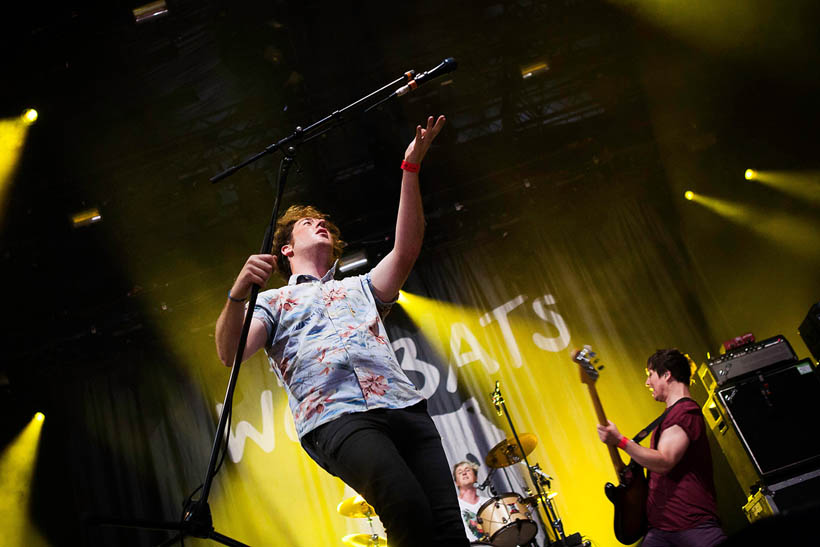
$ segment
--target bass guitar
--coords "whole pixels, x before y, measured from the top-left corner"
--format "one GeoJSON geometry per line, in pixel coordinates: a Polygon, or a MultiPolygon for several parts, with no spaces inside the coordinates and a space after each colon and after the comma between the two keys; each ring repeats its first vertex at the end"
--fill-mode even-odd
{"type": "MultiPolygon", "coordinates": [[[[643,467],[633,461],[628,464],[624,463],[616,447],[607,445],[612,463],[617,475],[619,484],[617,486],[608,482],[605,486],[605,494],[614,506],[614,530],[617,540],[623,544],[630,545],[636,542],[644,536],[647,530],[646,503],[648,492],[648,481],[643,467]]],[[[608,421],[595,386],[600,372],[596,366],[599,360],[588,344],[582,349],[572,351],[572,359],[580,366],[582,383],[587,386],[599,424],[606,426],[608,421]]]]}

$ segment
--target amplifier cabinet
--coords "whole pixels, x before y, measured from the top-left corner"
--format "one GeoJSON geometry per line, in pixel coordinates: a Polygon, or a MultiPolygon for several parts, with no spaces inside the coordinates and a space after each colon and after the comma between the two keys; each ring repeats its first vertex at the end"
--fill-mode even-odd
{"type": "Polygon", "coordinates": [[[714,398],[724,412],[759,477],[769,483],[774,479],[796,474],[806,469],[820,467],[820,438],[817,434],[816,418],[820,399],[820,377],[810,359],[764,371],[714,391],[714,398]]]}

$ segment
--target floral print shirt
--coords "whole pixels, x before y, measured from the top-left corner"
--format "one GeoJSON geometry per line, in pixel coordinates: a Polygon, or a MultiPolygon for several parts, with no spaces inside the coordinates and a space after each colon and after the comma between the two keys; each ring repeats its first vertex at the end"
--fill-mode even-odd
{"type": "Polygon", "coordinates": [[[373,292],[371,273],[339,280],[334,280],[335,264],[321,280],[307,274],[292,275],[287,286],[259,293],[253,316],[264,324],[268,334],[265,347],[272,369],[287,392],[298,436],[302,436],[317,427],[345,414],[379,408],[404,408],[420,402],[423,398],[401,368],[388,338],[382,320],[393,304],[380,301],[373,292]]]}

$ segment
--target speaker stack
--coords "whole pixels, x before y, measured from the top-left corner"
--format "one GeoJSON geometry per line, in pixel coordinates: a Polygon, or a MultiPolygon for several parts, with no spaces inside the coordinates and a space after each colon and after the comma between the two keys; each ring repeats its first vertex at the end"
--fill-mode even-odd
{"type": "Polygon", "coordinates": [[[706,420],[742,488],[750,494],[744,511],[750,521],[796,509],[820,501],[820,437],[816,423],[817,405],[820,400],[820,374],[811,359],[799,360],[785,337],[781,335],[758,342],[754,342],[732,349],[700,366],[698,373],[709,395],[703,409],[706,420]]]}

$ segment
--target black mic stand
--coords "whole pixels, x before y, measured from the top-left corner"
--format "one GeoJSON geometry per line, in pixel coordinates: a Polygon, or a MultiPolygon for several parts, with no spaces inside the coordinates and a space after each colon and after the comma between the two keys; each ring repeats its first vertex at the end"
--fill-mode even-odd
{"type": "MultiPolygon", "coordinates": [[[[182,518],[177,522],[91,518],[86,523],[98,525],[172,531],[178,532],[160,546],[169,546],[178,541],[182,542],[186,536],[209,539],[234,547],[250,547],[245,544],[219,533],[214,530],[208,499],[213,479],[223,460],[218,461],[221,445],[227,444],[226,427],[232,411],[232,401],[245,348],[255,305],[261,287],[254,284],[248,299],[248,305],[224,400],[220,418],[214,438],[201,496],[197,499],[191,499],[199,488],[194,491],[185,502],[182,518]]],[[[280,204],[289,170],[295,158],[296,147],[322,135],[334,127],[350,120],[344,115],[361,107],[389,88],[411,80],[416,72],[411,70],[392,82],[343,108],[332,113],[304,129],[297,126],[292,134],[268,146],[260,152],[210,178],[212,184],[231,175],[243,167],[277,150],[283,150],[283,157],[280,164],[277,192],[270,220],[265,233],[260,254],[270,253],[280,204]]],[[[226,445],[222,453],[222,460],[227,451],[226,445]]]]}
{"type": "Polygon", "coordinates": [[[506,417],[521,454],[529,472],[530,478],[535,488],[538,502],[538,506],[542,506],[554,534],[558,542],[564,545],[565,539],[562,522],[553,508],[551,502],[541,488],[541,483],[527,460],[527,455],[523,448],[514,426],[502,395],[501,394],[499,382],[496,380],[495,390],[490,394],[496,409],[501,408],[506,417]]]}
{"type": "Polygon", "coordinates": [[[476,488],[483,491],[485,489],[489,486],[491,494],[495,497],[497,494],[495,487],[491,483],[492,474],[493,475],[497,469],[492,467],[485,480],[479,485],[476,488]]]}

